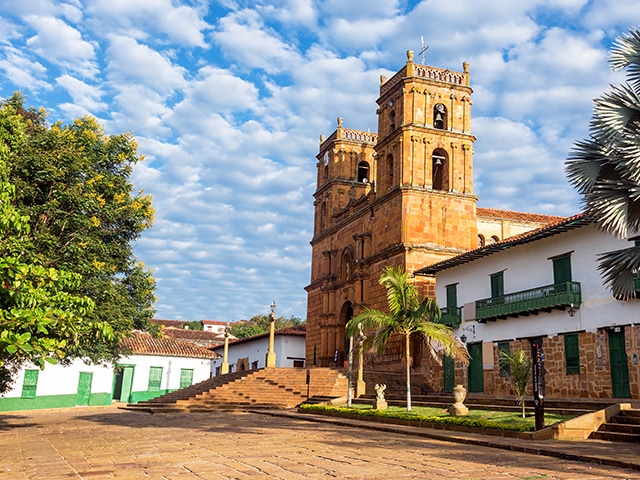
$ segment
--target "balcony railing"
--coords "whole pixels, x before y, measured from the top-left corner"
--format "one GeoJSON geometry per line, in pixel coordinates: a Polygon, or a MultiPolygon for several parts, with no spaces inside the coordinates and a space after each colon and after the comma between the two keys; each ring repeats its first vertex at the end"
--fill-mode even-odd
{"type": "Polygon", "coordinates": [[[447,325],[452,328],[456,328],[460,326],[461,322],[461,307],[446,307],[441,309],[442,314],[438,323],[447,325]]]}
{"type": "Polygon", "coordinates": [[[571,306],[578,307],[581,303],[581,293],[580,282],[564,282],[508,294],[476,301],[476,321],[483,322],[511,317],[525,316],[543,311],[549,312],[553,309],[564,309],[571,306]]]}

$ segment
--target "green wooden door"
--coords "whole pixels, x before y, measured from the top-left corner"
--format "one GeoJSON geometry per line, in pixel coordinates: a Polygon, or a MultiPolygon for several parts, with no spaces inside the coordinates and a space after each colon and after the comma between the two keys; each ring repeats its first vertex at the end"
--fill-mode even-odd
{"type": "Polygon", "coordinates": [[[446,305],[447,309],[453,309],[457,308],[457,284],[455,284],[446,286],[446,305]]]}
{"type": "Polygon", "coordinates": [[[504,294],[504,272],[498,272],[490,276],[491,288],[491,298],[502,297],[504,294]]]}
{"type": "Polygon", "coordinates": [[[553,259],[553,264],[554,284],[566,283],[572,281],[571,266],[571,256],[568,254],[553,259]]]}
{"type": "Polygon", "coordinates": [[[77,396],[76,405],[90,405],[92,378],[93,374],[89,372],[80,372],[79,377],[77,392],[77,396]]]}
{"type": "Polygon", "coordinates": [[[21,393],[22,398],[35,398],[36,396],[37,383],[38,383],[39,370],[25,370],[23,383],[22,394],[21,393]]]}
{"type": "Polygon", "coordinates": [[[455,364],[453,358],[446,355],[443,358],[444,382],[444,393],[452,393],[453,391],[455,380],[455,364]]]}
{"type": "Polygon", "coordinates": [[[116,374],[115,375],[113,399],[122,402],[129,402],[131,398],[134,369],[134,366],[130,365],[131,366],[118,365],[116,374]]]}
{"type": "Polygon", "coordinates": [[[193,369],[181,369],[180,376],[180,387],[181,389],[189,386],[192,385],[193,381],[193,369]]]}
{"type": "Polygon", "coordinates": [[[472,343],[467,346],[470,357],[470,362],[468,368],[468,392],[482,393],[484,390],[483,365],[482,352],[482,343],[472,343]]]}
{"type": "Polygon", "coordinates": [[[621,328],[608,331],[610,366],[612,386],[612,398],[630,398],[629,378],[625,337],[624,332],[621,328]]]}

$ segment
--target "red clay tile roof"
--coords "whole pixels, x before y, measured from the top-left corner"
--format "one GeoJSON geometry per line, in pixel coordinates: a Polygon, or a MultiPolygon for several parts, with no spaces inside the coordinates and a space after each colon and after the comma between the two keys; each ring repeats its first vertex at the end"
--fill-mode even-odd
{"type": "MultiPolygon", "coordinates": [[[[286,327],[275,331],[274,334],[276,336],[284,335],[295,336],[306,336],[306,324],[301,324],[294,327],[286,327]]],[[[230,340],[229,344],[232,345],[245,343],[259,339],[269,337],[269,331],[261,334],[246,338],[230,340]]],[[[219,345],[213,348],[218,349],[222,347],[222,345],[219,345]]]]}
{"type": "Polygon", "coordinates": [[[131,350],[134,354],[143,355],[173,356],[177,357],[200,358],[218,358],[217,354],[205,348],[190,342],[185,342],[171,338],[154,338],[149,334],[141,332],[135,332],[133,337],[127,338],[123,341],[123,346],[131,350]]]}
{"type": "Polygon", "coordinates": [[[217,325],[226,326],[227,322],[223,321],[213,320],[208,320],[204,319],[200,321],[204,324],[211,325],[217,325]]]}
{"type": "Polygon", "coordinates": [[[165,327],[176,328],[183,328],[185,321],[175,320],[154,319],[156,318],[152,319],[151,318],[151,322],[161,325],[164,325],[165,327]]]}
{"type": "Polygon", "coordinates": [[[173,328],[164,328],[162,331],[164,336],[182,340],[193,340],[208,341],[212,342],[220,339],[224,337],[220,333],[208,331],[200,330],[179,329],[173,328]]]}
{"type": "Polygon", "coordinates": [[[567,217],[540,214],[534,213],[519,212],[507,210],[484,208],[478,207],[476,210],[477,217],[491,218],[527,222],[549,224],[556,223],[566,218],[567,217]]]}
{"type": "Polygon", "coordinates": [[[464,253],[420,269],[415,272],[416,275],[433,275],[443,270],[461,265],[490,255],[497,252],[519,245],[528,243],[590,224],[592,221],[589,215],[585,213],[581,213],[570,217],[558,217],[562,220],[549,225],[546,225],[537,229],[513,236],[498,242],[473,250],[464,253]]]}

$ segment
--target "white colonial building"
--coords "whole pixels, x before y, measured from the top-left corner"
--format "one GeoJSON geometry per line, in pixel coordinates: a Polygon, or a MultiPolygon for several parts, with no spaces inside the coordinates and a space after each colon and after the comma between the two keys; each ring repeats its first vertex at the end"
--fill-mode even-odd
{"type": "MultiPolygon", "coordinates": [[[[228,363],[230,372],[253,370],[265,367],[270,334],[264,333],[244,339],[235,339],[229,342],[228,349],[228,363]]],[[[274,351],[276,355],[276,367],[305,367],[305,342],[306,326],[302,324],[295,327],[289,327],[277,330],[274,336],[274,351]]],[[[224,349],[224,345],[219,345],[211,349],[218,354],[218,359],[214,361],[216,376],[220,374],[224,349]]]]}
{"type": "Polygon", "coordinates": [[[466,384],[470,392],[507,396],[511,391],[507,372],[499,367],[499,350],[530,352],[533,340],[542,344],[546,397],[639,398],[640,390],[640,301],[618,301],[605,287],[597,268],[599,254],[628,247],[636,238],[620,240],[597,229],[586,215],[577,215],[548,226],[479,248],[419,270],[416,275],[435,275],[437,303],[443,308],[442,321],[454,327],[454,333],[466,341],[471,360],[468,367],[446,358],[438,381],[444,391],[450,391],[456,383],[466,384]]]}
{"type": "Polygon", "coordinates": [[[125,345],[133,354],[122,357],[115,368],[111,365],[95,365],[76,360],[67,366],[47,364],[43,371],[37,366],[24,366],[18,373],[13,389],[0,396],[0,411],[6,411],[69,407],[80,405],[108,405],[115,401],[134,403],[161,395],[210,378],[216,354],[198,345],[169,338],[152,338],[149,334],[139,333],[125,341],[125,345]]]}

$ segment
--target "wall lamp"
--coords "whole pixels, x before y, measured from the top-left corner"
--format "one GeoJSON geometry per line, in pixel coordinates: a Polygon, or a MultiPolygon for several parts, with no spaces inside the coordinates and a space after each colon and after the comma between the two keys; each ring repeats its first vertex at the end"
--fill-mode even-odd
{"type": "Polygon", "coordinates": [[[576,313],[576,309],[575,311],[573,303],[570,304],[570,308],[567,312],[570,317],[574,317],[576,313]]]}
{"type": "Polygon", "coordinates": [[[467,326],[461,328],[461,329],[463,333],[460,337],[460,339],[464,345],[465,343],[466,345],[467,337],[464,333],[466,331],[471,332],[474,336],[475,334],[475,325],[469,325],[467,326]]]}

